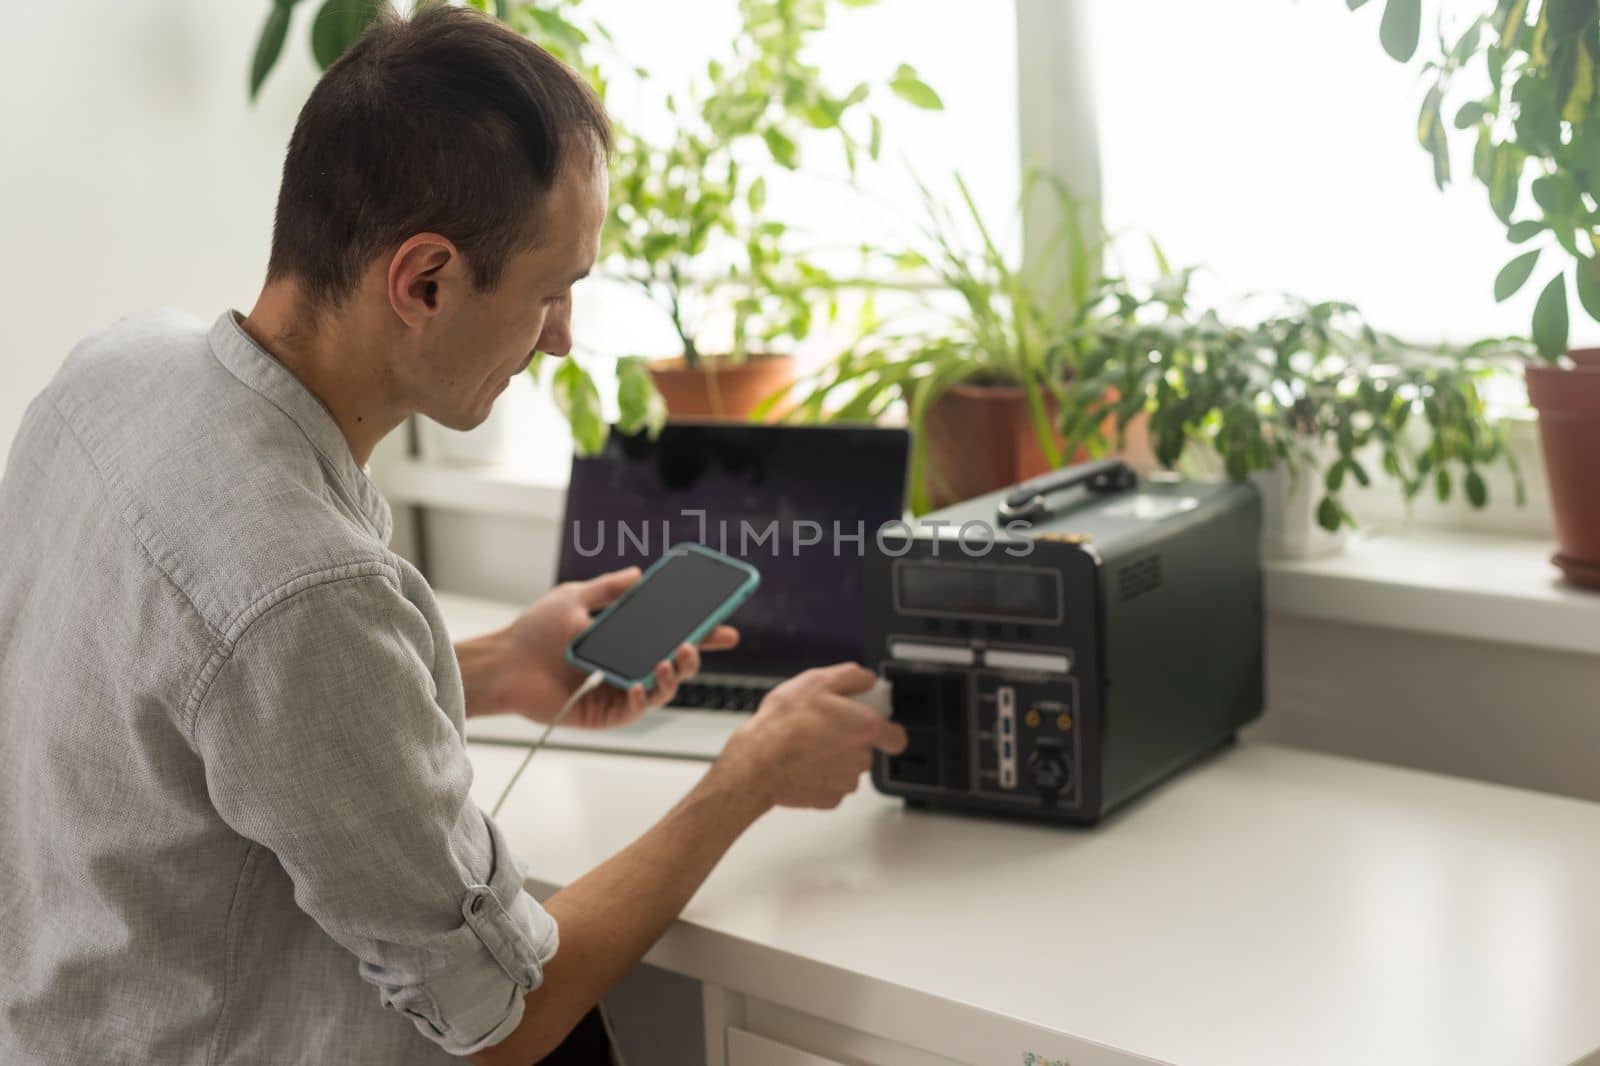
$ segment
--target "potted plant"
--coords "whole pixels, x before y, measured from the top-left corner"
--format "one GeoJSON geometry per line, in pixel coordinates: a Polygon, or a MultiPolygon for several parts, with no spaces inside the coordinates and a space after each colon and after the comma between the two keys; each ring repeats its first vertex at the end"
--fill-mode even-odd
{"type": "Polygon", "coordinates": [[[958,217],[922,187],[927,216],[924,247],[899,253],[894,259],[902,267],[935,277],[936,284],[900,319],[878,323],[870,312],[859,343],[798,385],[791,419],[875,420],[902,402],[913,434],[911,504],[916,513],[981,494],[1053,468],[1072,456],[1057,427],[1063,403],[1096,322],[1130,292],[1101,273],[1103,243],[1086,213],[1057,180],[1037,172],[1026,177],[1017,215],[1024,230],[1036,221],[1039,207],[1050,207],[1057,220],[1035,267],[1017,266],[996,241],[960,175],[954,178],[966,223],[976,235],[976,248],[960,237],[958,217]]]}
{"type": "MultiPolygon", "coordinates": [[[[803,60],[803,48],[826,27],[832,0],[740,0],[741,31],[732,41],[730,55],[708,61],[683,101],[668,97],[667,108],[677,120],[669,137],[657,143],[631,130],[622,131],[612,174],[612,204],[605,237],[607,265],[646,294],[669,322],[681,346],[676,357],[651,361],[648,371],[674,417],[747,418],[763,399],[794,381],[793,358],[777,350],[807,337],[815,311],[836,285],[832,277],[794,246],[792,229],[768,207],[768,173],[798,168],[803,144],[819,136],[835,137],[853,176],[859,155],[876,160],[881,152],[881,120],[866,108],[874,87],[864,81],[840,93],[827,88],[819,70],[803,60]],[[726,323],[726,347],[708,351],[708,323],[726,323]]],[[[909,65],[899,65],[884,87],[920,109],[939,109],[942,102],[909,65]]]]}
{"type": "MultiPolygon", "coordinates": [[[[1418,138],[1431,156],[1436,184],[1442,189],[1452,176],[1447,113],[1454,106],[1452,126],[1473,143],[1471,174],[1487,191],[1490,207],[1505,226],[1510,243],[1528,246],[1502,268],[1493,282],[1496,300],[1506,300],[1532,277],[1542,261],[1558,268],[1545,280],[1534,308],[1531,332],[1541,361],[1530,361],[1525,370],[1530,401],[1537,410],[1559,546],[1554,561],[1573,582],[1600,588],[1600,425],[1600,364],[1592,350],[1568,352],[1570,290],[1588,317],[1600,320],[1600,105],[1596,74],[1600,51],[1600,9],[1586,0],[1501,0],[1448,38],[1441,29],[1439,53],[1424,64],[1431,78],[1419,115],[1418,138]]],[[[1387,0],[1380,35],[1385,50],[1399,62],[1411,61],[1419,40],[1419,0],[1387,0]]],[[[1347,0],[1354,9],[1366,0],[1347,0]]]]}
{"type": "Polygon", "coordinates": [[[1273,557],[1303,557],[1337,549],[1341,531],[1354,523],[1344,495],[1352,485],[1368,486],[1379,472],[1395,481],[1408,501],[1427,490],[1446,501],[1458,488],[1474,507],[1483,507],[1489,495],[1482,469],[1500,461],[1511,467],[1520,503],[1522,487],[1503,427],[1488,419],[1479,387],[1485,377],[1525,350],[1513,341],[1486,340],[1464,348],[1411,345],[1369,327],[1350,304],[1283,299],[1281,308],[1237,325],[1212,311],[1197,313],[1188,303],[1188,273],[1167,277],[1159,297],[1140,302],[1133,312],[1100,321],[1080,363],[1078,381],[1064,408],[1063,429],[1069,441],[1097,450],[1106,418],[1121,426],[1145,416],[1156,459],[1168,468],[1210,466],[1236,480],[1255,478],[1263,492],[1264,553],[1273,557]]]}

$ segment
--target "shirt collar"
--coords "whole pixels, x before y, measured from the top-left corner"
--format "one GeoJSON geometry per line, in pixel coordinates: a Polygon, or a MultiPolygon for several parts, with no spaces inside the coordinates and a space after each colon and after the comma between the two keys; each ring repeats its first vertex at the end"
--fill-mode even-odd
{"type": "Polygon", "coordinates": [[[327,408],[286,367],[245,333],[238,312],[230,310],[220,316],[209,332],[209,344],[214,355],[229,372],[284,413],[300,429],[318,455],[336,491],[385,544],[393,531],[390,507],[356,461],[343,434],[327,408]]]}

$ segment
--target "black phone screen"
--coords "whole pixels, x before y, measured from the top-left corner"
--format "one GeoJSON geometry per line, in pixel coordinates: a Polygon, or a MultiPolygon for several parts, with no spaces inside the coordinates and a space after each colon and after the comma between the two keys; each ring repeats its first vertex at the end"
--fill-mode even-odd
{"type": "Polygon", "coordinates": [[[749,572],[697,551],[679,551],[669,556],[666,562],[633,587],[588,632],[580,636],[571,651],[589,665],[627,679],[640,679],[651,673],[656,664],[664,660],[749,580],[749,572]]]}

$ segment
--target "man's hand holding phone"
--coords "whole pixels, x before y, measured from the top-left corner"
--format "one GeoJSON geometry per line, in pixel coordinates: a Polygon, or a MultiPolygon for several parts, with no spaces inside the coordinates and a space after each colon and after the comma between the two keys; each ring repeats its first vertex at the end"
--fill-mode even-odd
{"type": "MultiPolygon", "coordinates": [[[[593,622],[593,614],[610,605],[639,581],[640,569],[633,567],[558,586],[531,605],[506,630],[457,645],[470,714],[517,713],[542,723],[547,723],[587,675],[564,657],[570,641],[593,622]]],[[[584,696],[562,721],[564,726],[588,729],[610,729],[636,722],[647,710],[671,702],[680,683],[696,674],[701,666],[700,651],[727,650],[737,645],[738,633],[732,626],[718,625],[698,645],[680,644],[672,658],[656,664],[651,689],[637,683],[626,689],[602,684],[584,696]]]]}

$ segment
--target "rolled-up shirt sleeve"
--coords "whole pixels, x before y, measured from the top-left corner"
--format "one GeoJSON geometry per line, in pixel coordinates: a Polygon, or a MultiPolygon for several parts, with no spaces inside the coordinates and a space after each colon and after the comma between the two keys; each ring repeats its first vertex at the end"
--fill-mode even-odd
{"type": "MultiPolygon", "coordinates": [[[[214,807],[236,832],[270,850],[292,879],[297,906],[354,955],[361,976],[374,985],[383,1004],[408,1015],[422,1033],[450,1052],[464,1056],[500,1041],[521,1022],[524,995],[538,986],[559,942],[555,922],[523,889],[521,876],[496,825],[469,798],[472,770],[459,731],[441,704],[435,660],[455,654],[387,577],[371,573],[317,581],[268,605],[237,634],[196,711],[192,731],[214,807]]],[[[460,698],[453,661],[442,674],[460,698]]]]}

